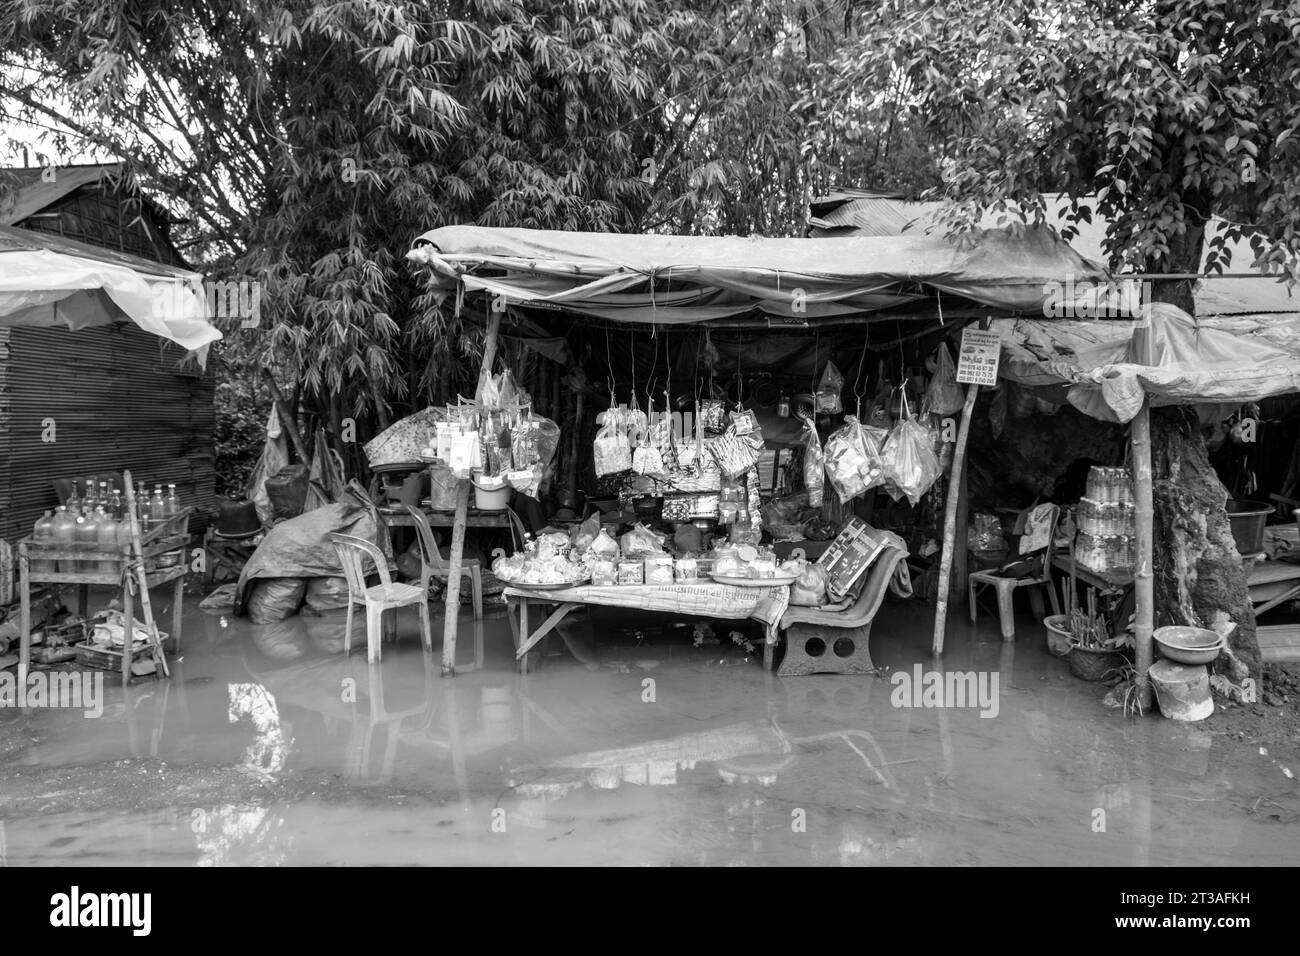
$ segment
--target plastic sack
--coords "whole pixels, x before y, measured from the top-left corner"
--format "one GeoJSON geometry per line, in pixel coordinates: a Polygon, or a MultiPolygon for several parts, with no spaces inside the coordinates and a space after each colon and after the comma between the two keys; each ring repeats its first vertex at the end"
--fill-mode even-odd
{"type": "Polygon", "coordinates": [[[844,377],[833,362],[828,362],[818,383],[815,396],[815,406],[818,413],[838,414],[843,411],[840,394],[844,384],[844,377]]]}
{"type": "Polygon", "coordinates": [[[815,563],[802,561],[796,580],[790,587],[789,604],[803,606],[819,606],[827,603],[828,576],[824,567],[815,563]]]}
{"type": "Polygon", "coordinates": [[[810,420],[805,419],[804,440],[804,451],[803,474],[805,487],[807,491],[809,507],[820,508],[823,504],[825,475],[823,451],[814,425],[810,420]]]}
{"type": "Polygon", "coordinates": [[[266,479],[265,490],[271,505],[274,520],[296,517],[303,513],[307,494],[309,472],[307,466],[301,464],[285,465],[277,474],[266,479]]]}
{"type": "Polygon", "coordinates": [[[612,410],[605,417],[605,423],[595,437],[593,444],[593,454],[596,473],[597,477],[626,471],[632,468],[632,451],[627,432],[622,422],[622,416],[612,410]]]}
{"type": "Polygon", "coordinates": [[[440,464],[435,464],[430,467],[430,509],[436,511],[454,511],[457,506],[457,497],[459,486],[459,481],[447,466],[440,464]]]}
{"type": "Polygon", "coordinates": [[[923,414],[927,412],[943,416],[954,414],[962,410],[965,398],[962,388],[956,381],[956,370],[951,358],[947,344],[942,342],[939,347],[935,370],[926,390],[923,402],[923,414]]]}
{"type": "Polygon", "coordinates": [[[941,474],[939,462],[933,451],[929,431],[914,417],[902,421],[890,432],[882,453],[886,489],[895,500],[905,495],[914,507],[941,474]]]}
{"type": "Polygon", "coordinates": [[[638,474],[654,476],[662,476],[666,470],[661,452],[651,442],[648,432],[632,454],[632,470],[638,474]]]}
{"type": "Polygon", "coordinates": [[[280,622],[296,614],[303,601],[307,586],[306,581],[300,578],[266,578],[257,580],[253,587],[248,603],[248,615],[253,623],[261,625],[280,622]]]}
{"type": "Polygon", "coordinates": [[[307,607],[315,611],[326,611],[347,608],[349,601],[349,593],[346,579],[342,577],[319,577],[310,579],[306,584],[305,603],[307,607]]]}
{"type": "Polygon", "coordinates": [[[884,479],[881,449],[886,433],[881,430],[862,425],[855,416],[846,416],[845,425],[830,436],[825,445],[825,467],[827,475],[842,504],[882,483],[884,479]]]}

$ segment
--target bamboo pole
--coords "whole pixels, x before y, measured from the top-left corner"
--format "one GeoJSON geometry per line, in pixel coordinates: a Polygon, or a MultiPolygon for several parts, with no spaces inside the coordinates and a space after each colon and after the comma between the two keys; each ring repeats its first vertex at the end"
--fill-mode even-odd
{"type": "Polygon", "coordinates": [[[264,367],[262,372],[280,419],[281,425],[285,430],[302,464],[310,466],[312,460],[300,435],[296,426],[296,421],[286,403],[270,371],[264,367]]]}
{"type": "MultiPolygon", "coordinates": [[[[460,480],[458,484],[456,509],[454,518],[447,579],[441,673],[445,677],[455,675],[455,660],[459,615],[459,598],[470,484],[470,480],[460,480]]],[[[492,309],[489,314],[481,369],[476,394],[481,393],[483,384],[491,374],[491,369],[496,355],[501,313],[492,309]]]]}
{"type": "MultiPolygon", "coordinates": [[[[131,562],[135,565],[140,594],[142,613],[155,661],[165,676],[170,677],[170,673],[161,644],[161,640],[152,610],[147,570],[145,564],[137,507],[130,473],[127,469],[122,475],[125,488],[126,504],[131,535],[131,562]]],[[[125,623],[124,656],[128,662],[132,656],[134,637],[134,623],[129,614],[125,623]]],[[[124,676],[128,665],[124,663],[124,676]]],[[[129,586],[129,582],[124,581],[124,586],[129,586]]],[[[131,606],[124,601],[126,607],[131,606]]]]}
{"type": "MultiPolygon", "coordinates": [[[[1145,392],[1141,408],[1131,424],[1130,437],[1134,475],[1136,565],[1134,579],[1135,611],[1135,665],[1139,700],[1144,710],[1150,707],[1151,699],[1148,671],[1153,661],[1154,603],[1153,556],[1154,521],[1152,459],[1149,397],[1145,392]]],[[[1141,364],[1150,364],[1151,346],[1148,327],[1141,323],[1134,331],[1133,347],[1136,358],[1141,364]]]]}
{"type": "Polygon", "coordinates": [[[965,456],[973,408],[979,389],[978,385],[968,384],[954,452],[945,508],[944,533],[936,601],[937,603],[932,646],[933,655],[941,655],[943,651],[956,532],[956,520],[965,463],[965,456]]]}

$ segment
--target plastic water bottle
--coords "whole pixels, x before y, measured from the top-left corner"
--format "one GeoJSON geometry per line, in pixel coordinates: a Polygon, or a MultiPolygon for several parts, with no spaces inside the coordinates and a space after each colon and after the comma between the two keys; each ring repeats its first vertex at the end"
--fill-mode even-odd
{"type": "Polygon", "coordinates": [[[162,484],[156,484],[153,495],[149,502],[149,508],[151,525],[159,525],[164,523],[168,517],[166,513],[166,502],[162,490],[162,484]]]}
{"type": "MultiPolygon", "coordinates": [[[[47,546],[53,544],[53,512],[47,510],[41,518],[36,521],[33,533],[34,542],[47,546]]],[[[33,558],[30,562],[30,569],[33,573],[46,574],[55,572],[55,562],[45,558],[33,558]]]]}

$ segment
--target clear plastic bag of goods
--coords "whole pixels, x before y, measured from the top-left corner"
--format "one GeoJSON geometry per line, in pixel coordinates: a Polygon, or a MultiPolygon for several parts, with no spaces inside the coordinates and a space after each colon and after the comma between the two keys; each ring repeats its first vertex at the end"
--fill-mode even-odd
{"type": "Polygon", "coordinates": [[[574,550],[580,554],[584,554],[590,547],[601,531],[598,515],[593,514],[580,524],[575,526],[571,532],[571,542],[574,550]]]}
{"type": "Polygon", "coordinates": [[[656,533],[641,523],[637,523],[632,529],[621,537],[620,541],[622,552],[624,556],[642,555],[648,553],[663,552],[664,536],[656,533]]]}
{"type": "Polygon", "coordinates": [[[591,543],[588,550],[601,558],[610,559],[616,559],[620,553],[619,543],[602,527],[591,543]]]}
{"type": "Polygon", "coordinates": [[[307,587],[306,580],[299,578],[262,578],[255,581],[248,603],[248,614],[253,623],[261,625],[277,623],[295,615],[303,602],[307,587]]]}
{"type": "Polygon", "coordinates": [[[790,586],[790,604],[802,606],[819,606],[827,603],[828,576],[823,566],[799,558],[796,581],[790,586]]]}
{"type": "Polygon", "coordinates": [[[657,476],[664,474],[665,467],[661,452],[652,444],[650,435],[646,434],[632,454],[632,470],[639,474],[657,476]]]}
{"type": "Polygon", "coordinates": [[[603,425],[595,437],[593,445],[593,452],[595,471],[598,477],[626,471],[632,468],[632,449],[623,416],[616,410],[612,409],[605,413],[603,425]]]}
{"type": "Polygon", "coordinates": [[[825,474],[823,450],[814,425],[811,420],[804,419],[805,424],[804,435],[804,451],[803,474],[805,486],[808,494],[809,507],[820,508],[823,502],[825,474]]]}
{"type": "Polygon", "coordinates": [[[818,383],[815,395],[816,412],[820,413],[835,414],[842,412],[841,393],[844,383],[844,377],[833,362],[828,362],[818,383]]]}
{"type": "Polygon", "coordinates": [[[908,418],[900,422],[890,433],[882,453],[886,489],[895,500],[905,495],[914,507],[942,472],[933,450],[929,432],[916,418],[908,418]]]}
{"type": "Polygon", "coordinates": [[[881,430],[865,426],[854,416],[846,416],[845,425],[829,437],[824,448],[826,473],[842,504],[884,482],[884,476],[881,448],[887,434],[881,430]]]}
{"type": "Polygon", "coordinates": [[[456,509],[459,481],[448,466],[442,464],[435,464],[430,467],[430,508],[439,511],[452,511],[456,509]]]}
{"type": "Polygon", "coordinates": [[[956,382],[956,371],[946,343],[941,343],[938,349],[935,369],[926,390],[923,402],[923,411],[943,416],[954,414],[962,410],[965,398],[961,385],[956,382]]]}

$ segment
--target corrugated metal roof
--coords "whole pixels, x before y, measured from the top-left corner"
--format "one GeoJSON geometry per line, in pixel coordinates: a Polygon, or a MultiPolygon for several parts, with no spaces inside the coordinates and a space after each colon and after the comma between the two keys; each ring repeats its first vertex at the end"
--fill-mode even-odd
{"type": "Polygon", "coordinates": [[[201,274],[135,255],[62,237],[46,232],[16,227],[0,226],[0,251],[45,250],[128,267],[147,276],[171,277],[186,279],[202,279],[201,274]]]}
{"type": "Polygon", "coordinates": [[[205,509],[213,507],[214,485],[212,436],[215,418],[213,377],[176,369],[181,351],[129,324],[70,332],[59,329],[11,329],[7,334],[11,354],[0,372],[8,386],[8,433],[0,432],[0,458],[7,466],[0,474],[0,536],[11,541],[28,534],[42,511],[58,503],[50,481],[130,469],[137,481],[176,483],[183,503],[205,509]],[[55,422],[54,442],[42,441],[47,418],[55,422]]]}
{"type": "Polygon", "coordinates": [[[20,168],[4,170],[6,174],[12,177],[20,184],[12,205],[6,204],[0,211],[0,225],[11,225],[22,221],[84,185],[105,182],[115,184],[123,174],[121,164],[92,164],[55,167],[53,173],[54,177],[51,182],[42,177],[43,169],[20,168]]]}

